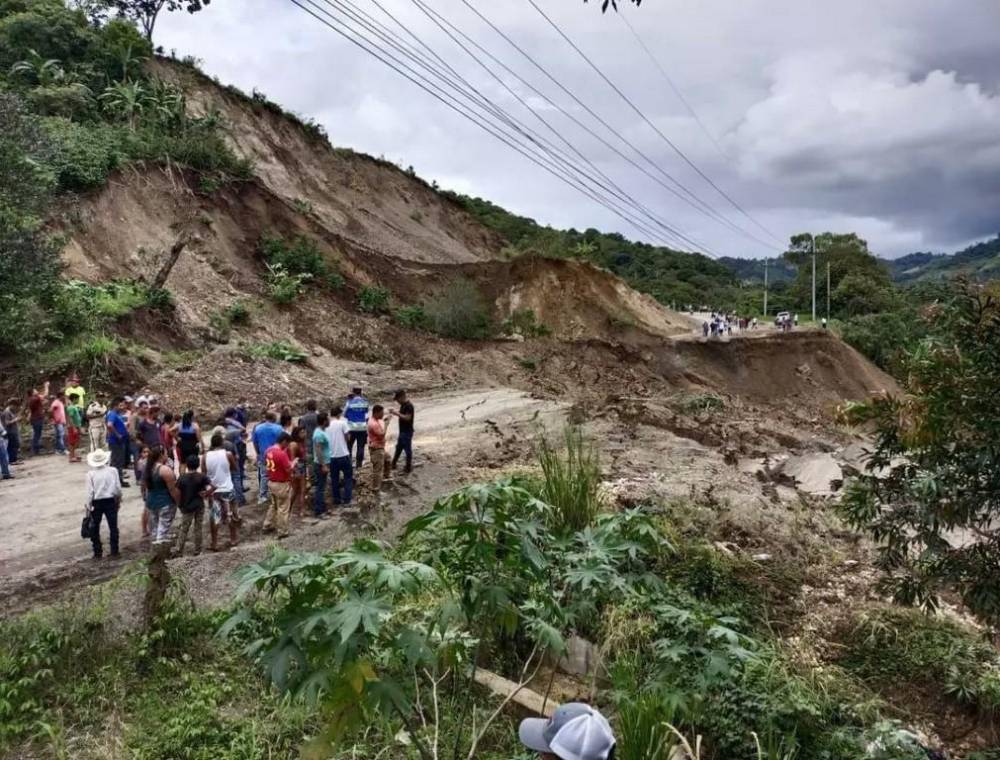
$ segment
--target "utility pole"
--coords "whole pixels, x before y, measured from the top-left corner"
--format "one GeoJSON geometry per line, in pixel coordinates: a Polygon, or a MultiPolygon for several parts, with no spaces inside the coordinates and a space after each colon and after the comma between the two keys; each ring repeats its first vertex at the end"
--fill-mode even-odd
{"type": "Polygon", "coordinates": [[[830,287],[831,283],[830,268],[830,263],[828,259],[827,264],[827,286],[826,290],[827,300],[827,307],[826,312],[827,320],[829,323],[830,315],[830,306],[831,298],[830,287]]]}
{"type": "Polygon", "coordinates": [[[815,324],[816,318],[816,253],[815,240],[814,236],[811,236],[812,258],[812,319],[815,324]]]}
{"type": "Polygon", "coordinates": [[[764,319],[766,323],[767,318],[768,282],[768,259],[765,258],[764,265],[764,298],[763,305],[764,319]]]}

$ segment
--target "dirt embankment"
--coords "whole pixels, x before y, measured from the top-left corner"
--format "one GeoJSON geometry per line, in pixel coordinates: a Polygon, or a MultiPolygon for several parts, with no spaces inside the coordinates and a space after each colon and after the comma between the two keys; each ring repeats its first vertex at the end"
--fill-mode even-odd
{"type": "Polygon", "coordinates": [[[255,174],[264,188],[289,203],[299,203],[320,227],[362,246],[407,262],[450,263],[479,261],[497,257],[505,242],[423,181],[390,163],[344,149],[333,149],[319,137],[263,101],[255,101],[222,86],[192,68],[160,58],[152,64],[156,75],[184,89],[189,110],[196,115],[215,113],[225,120],[231,146],[238,155],[253,161],[255,174]]]}

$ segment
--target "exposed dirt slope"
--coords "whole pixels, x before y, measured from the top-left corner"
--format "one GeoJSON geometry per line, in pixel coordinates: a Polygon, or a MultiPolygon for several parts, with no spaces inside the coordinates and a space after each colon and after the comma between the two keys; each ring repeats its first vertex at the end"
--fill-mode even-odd
{"type": "Polygon", "coordinates": [[[691,340],[676,341],[670,350],[658,353],[658,370],[667,378],[681,377],[694,385],[711,388],[749,400],[798,405],[807,409],[823,409],[847,399],[862,399],[876,393],[899,391],[895,381],[845,343],[828,332],[813,329],[783,334],[777,333],[726,342],[691,340]]]}
{"type": "Polygon", "coordinates": [[[252,159],[259,182],[280,199],[307,203],[316,222],[325,229],[374,250],[403,260],[432,263],[458,263],[495,258],[504,243],[499,236],[476,222],[463,210],[433,190],[427,183],[404,172],[392,164],[347,150],[333,149],[321,139],[272,108],[224,88],[190,67],[159,59],[153,64],[157,75],[184,88],[190,112],[197,114],[218,113],[226,122],[232,146],[239,156],[252,159]]]}

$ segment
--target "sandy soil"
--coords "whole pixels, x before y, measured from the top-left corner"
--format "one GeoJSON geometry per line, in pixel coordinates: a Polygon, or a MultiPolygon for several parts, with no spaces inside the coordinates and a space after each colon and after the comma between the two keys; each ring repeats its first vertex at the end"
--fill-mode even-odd
{"type": "MultiPolygon", "coordinates": [[[[487,469],[531,454],[527,442],[538,425],[557,428],[567,407],[557,402],[535,399],[521,391],[501,388],[442,393],[426,399],[414,398],[417,410],[416,469],[410,476],[399,476],[383,498],[384,512],[374,517],[352,509],[325,523],[306,518],[296,525],[289,545],[321,550],[341,542],[350,534],[375,529],[391,531],[442,495],[487,469]]],[[[50,455],[32,459],[16,470],[16,479],[0,483],[0,511],[6,529],[0,535],[0,608],[10,611],[28,608],[63,590],[108,579],[145,555],[148,545],[141,542],[140,517],[142,506],[138,487],[128,488],[120,514],[122,561],[92,561],[89,541],[79,539],[86,464],[69,465],[63,456],[50,455]]],[[[259,532],[262,509],[250,505],[243,543],[234,553],[176,560],[193,577],[196,592],[207,576],[219,576],[218,568],[234,568],[261,556],[267,546],[259,532]]],[[[367,466],[360,479],[359,499],[362,504],[372,499],[366,483],[370,476],[367,466]]],[[[107,541],[106,525],[101,536],[107,541]]],[[[256,488],[249,496],[254,503],[256,488]]]]}

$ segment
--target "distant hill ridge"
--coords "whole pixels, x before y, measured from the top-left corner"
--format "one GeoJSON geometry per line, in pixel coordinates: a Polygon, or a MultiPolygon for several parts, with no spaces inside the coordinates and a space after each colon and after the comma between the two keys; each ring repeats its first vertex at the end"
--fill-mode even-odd
{"type": "MultiPolygon", "coordinates": [[[[1000,233],[995,239],[975,244],[953,254],[925,252],[916,252],[894,259],[879,258],[895,282],[902,284],[953,277],[962,274],[981,280],[1000,278],[1000,233]]],[[[744,259],[724,256],[716,261],[729,269],[740,282],[764,283],[764,259],[744,259]]],[[[768,279],[770,283],[788,282],[795,278],[796,268],[780,257],[768,259],[768,279]]]]}

